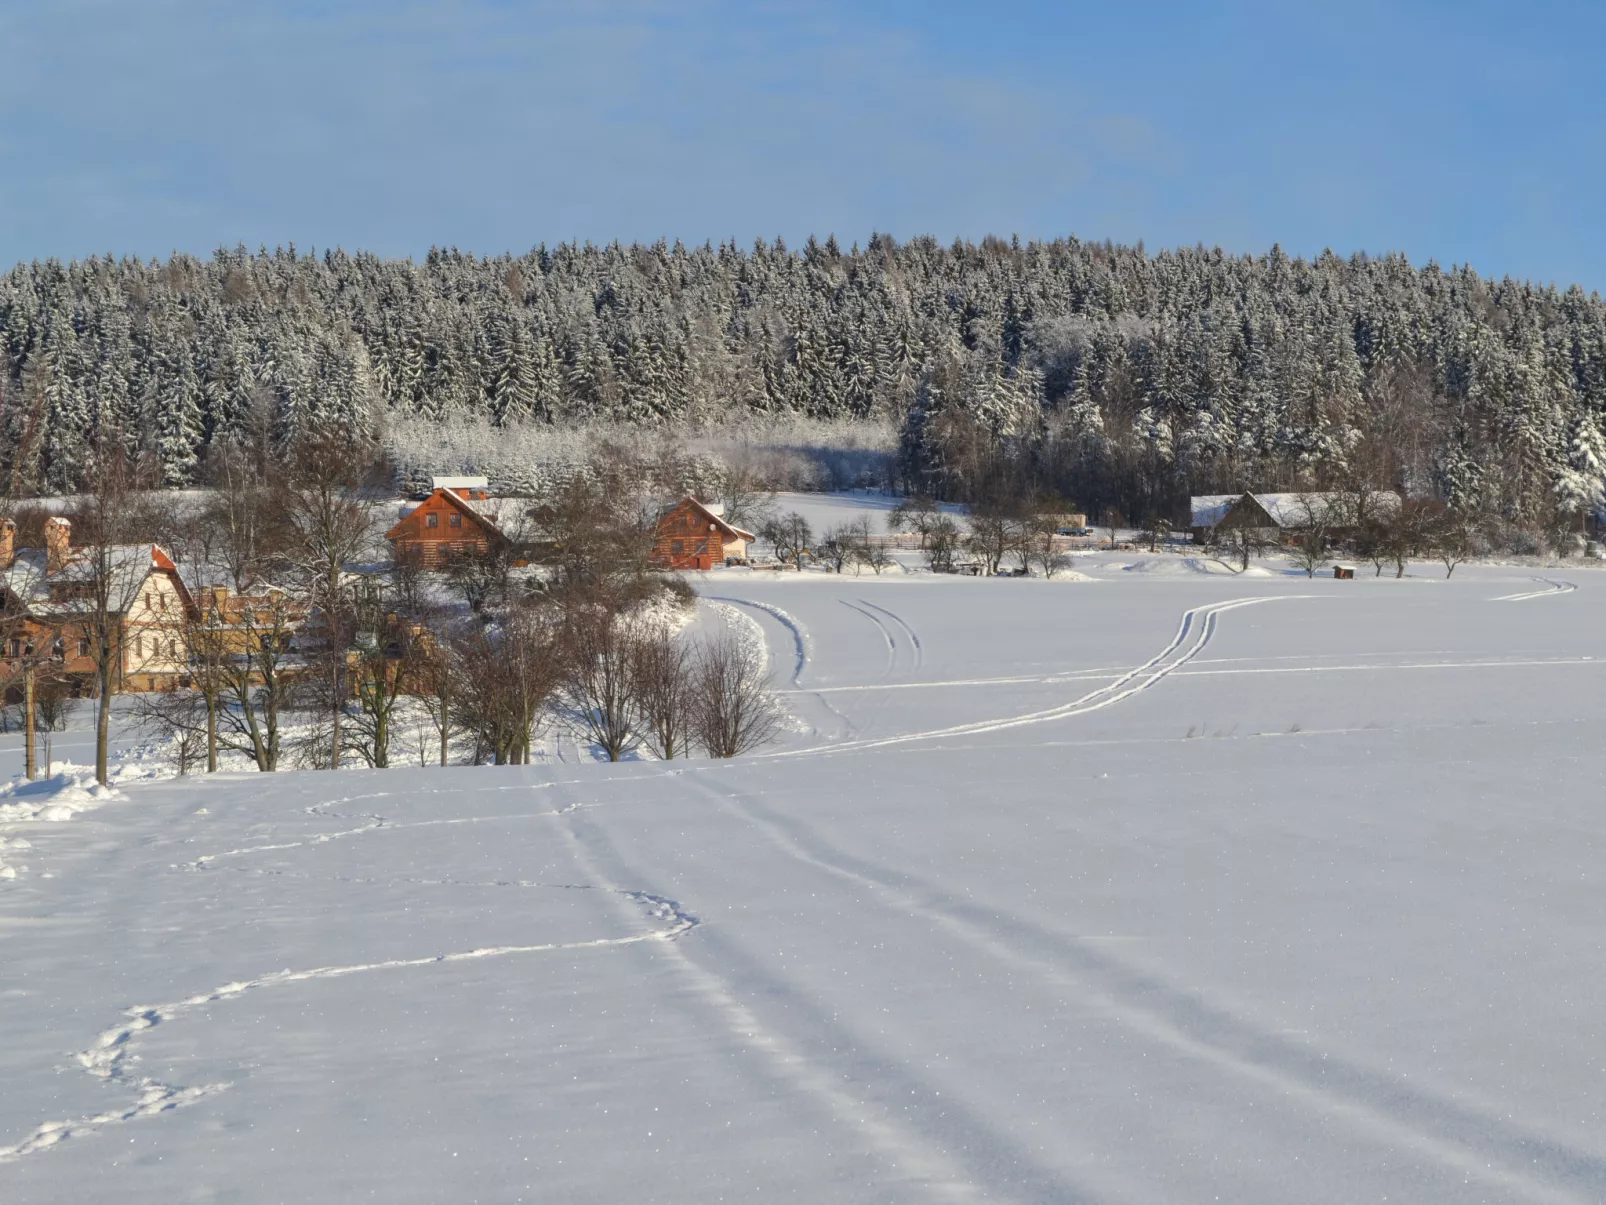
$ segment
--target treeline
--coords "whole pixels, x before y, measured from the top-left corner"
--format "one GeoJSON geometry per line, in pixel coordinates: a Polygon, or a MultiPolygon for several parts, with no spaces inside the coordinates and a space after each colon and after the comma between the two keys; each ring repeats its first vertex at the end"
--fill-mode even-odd
{"type": "Polygon", "coordinates": [[[0,280],[2,482],[9,495],[77,489],[100,432],[113,429],[154,480],[176,486],[199,479],[211,450],[227,442],[279,445],[324,428],[384,431],[388,423],[604,424],[707,429],[793,416],[893,425],[903,433],[893,472],[903,485],[946,497],[973,499],[1008,479],[1139,520],[1196,492],[1312,488],[1360,480],[1470,505],[1516,524],[1548,525],[1598,504],[1606,452],[1606,307],[1596,295],[1383,258],[1236,256],[1202,248],[1158,252],[1075,241],[955,243],[875,237],[845,252],[832,239],[803,246],[561,246],[490,259],[439,249],[417,264],[364,254],[220,251],[211,259],[49,261],[19,265],[0,280]]]}

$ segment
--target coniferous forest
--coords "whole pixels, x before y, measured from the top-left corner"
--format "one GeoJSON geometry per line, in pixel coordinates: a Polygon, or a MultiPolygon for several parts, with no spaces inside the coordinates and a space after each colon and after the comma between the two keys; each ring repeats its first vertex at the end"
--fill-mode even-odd
{"type": "Polygon", "coordinates": [[[1236,256],[1202,248],[1158,252],[1081,241],[940,243],[878,236],[845,252],[835,241],[711,246],[562,246],[492,259],[437,249],[419,263],[364,254],[220,251],[211,258],[22,263],[0,278],[0,395],[5,496],[73,491],[96,449],[111,440],[139,460],[153,483],[180,487],[205,480],[209,450],[237,441],[272,444],[331,430],[379,437],[402,422],[428,427],[597,427],[665,434],[728,429],[795,418],[891,430],[886,483],[952,498],[974,498],[1006,481],[1057,494],[1097,513],[1170,516],[1189,493],[1366,484],[1471,507],[1518,525],[1563,525],[1599,507],[1606,452],[1606,306],[1598,295],[1387,258],[1236,256]]]}

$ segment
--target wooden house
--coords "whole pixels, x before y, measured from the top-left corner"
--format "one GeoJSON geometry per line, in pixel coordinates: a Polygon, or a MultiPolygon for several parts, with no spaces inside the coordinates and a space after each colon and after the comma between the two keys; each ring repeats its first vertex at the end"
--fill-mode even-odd
{"type": "Polygon", "coordinates": [[[485,477],[435,477],[431,494],[384,534],[393,547],[396,560],[412,559],[424,568],[438,569],[456,557],[487,554],[492,547],[505,545],[507,541],[490,509],[484,505],[490,499],[485,477]]]}
{"type": "Polygon", "coordinates": [[[720,513],[722,508],[701,502],[689,495],[659,516],[655,541],[650,558],[651,563],[662,568],[706,570],[729,561],[745,560],[756,536],[727,522],[720,513]]]}

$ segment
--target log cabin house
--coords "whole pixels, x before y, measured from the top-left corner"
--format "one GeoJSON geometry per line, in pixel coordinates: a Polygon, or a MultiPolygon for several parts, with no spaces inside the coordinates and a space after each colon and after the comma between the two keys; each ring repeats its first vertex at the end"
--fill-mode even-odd
{"type": "Polygon", "coordinates": [[[397,560],[411,559],[425,569],[439,569],[456,557],[468,555],[485,555],[493,546],[507,543],[493,515],[483,504],[489,500],[488,481],[483,477],[434,477],[431,494],[384,534],[391,543],[397,560]]]}
{"type": "Polygon", "coordinates": [[[651,563],[661,568],[706,570],[716,565],[747,560],[750,544],[757,538],[754,534],[732,525],[723,518],[721,505],[703,503],[689,495],[660,516],[657,523],[655,544],[649,558],[651,563]]]}

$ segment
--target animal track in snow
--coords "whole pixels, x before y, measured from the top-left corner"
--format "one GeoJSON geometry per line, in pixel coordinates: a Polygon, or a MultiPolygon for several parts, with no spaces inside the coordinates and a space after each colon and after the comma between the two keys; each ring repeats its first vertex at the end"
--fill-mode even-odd
{"type": "MultiPolygon", "coordinates": [[[[0,1147],[0,1165],[117,1124],[183,1107],[227,1090],[229,1083],[182,1085],[132,1073],[138,1036],[195,1011],[255,991],[297,983],[484,959],[672,941],[696,927],[700,921],[667,897],[623,888],[513,880],[472,883],[418,878],[362,879],[355,877],[338,881],[357,883],[401,882],[409,885],[508,887],[606,891],[632,900],[663,926],[644,933],[591,940],[480,947],[408,958],[270,972],[250,979],[231,981],[212,990],[160,1004],[125,1009],[123,1022],[101,1032],[92,1044],[74,1057],[84,1072],[109,1085],[133,1090],[130,1103],[77,1119],[45,1121],[18,1142],[0,1147]]],[[[213,869],[217,859],[308,846],[388,828],[471,821],[484,818],[456,818],[395,826],[371,812],[365,826],[291,842],[273,843],[210,854],[173,869],[199,872],[213,869]]],[[[577,803],[538,814],[555,817],[582,806],[577,803]]],[[[311,814],[347,818],[314,805],[304,810],[311,814]]],[[[295,876],[295,872],[263,871],[268,874],[295,876]]],[[[530,787],[556,784],[525,784],[530,787]]]]}

